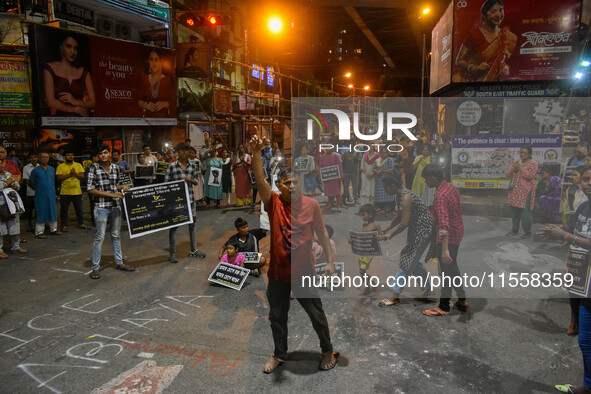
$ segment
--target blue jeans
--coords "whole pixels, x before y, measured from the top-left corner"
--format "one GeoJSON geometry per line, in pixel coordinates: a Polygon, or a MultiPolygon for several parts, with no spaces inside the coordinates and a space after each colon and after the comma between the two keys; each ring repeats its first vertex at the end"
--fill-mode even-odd
{"type": "Polygon", "coordinates": [[[121,220],[121,209],[118,207],[113,207],[109,209],[95,207],[95,213],[94,213],[96,225],[96,234],[93,246],[93,253],[92,258],[93,270],[97,270],[100,268],[101,252],[108,222],[111,226],[111,237],[113,248],[114,260],[117,265],[123,264],[122,257],[120,236],[121,220]]]}
{"type": "Polygon", "coordinates": [[[583,302],[580,307],[579,312],[579,346],[583,355],[584,371],[584,381],[583,385],[586,387],[591,388],[591,311],[588,307],[589,302],[583,302]]]}
{"type": "MultiPolygon", "coordinates": [[[[420,261],[421,257],[429,245],[430,243],[430,234],[426,234],[421,242],[418,247],[414,258],[411,264],[408,275],[421,276],[423,285],[422,290],[424,290],[428,287],[427,280],[427,272],[424,266],[420,261]]],[[[407,273],[400,267],[395,278],[395,282],[393,286],[392,285],[392,290],[399,296],[402,292],[404,288],[398,285],[400,278],[407,276],[407,273]]]]}

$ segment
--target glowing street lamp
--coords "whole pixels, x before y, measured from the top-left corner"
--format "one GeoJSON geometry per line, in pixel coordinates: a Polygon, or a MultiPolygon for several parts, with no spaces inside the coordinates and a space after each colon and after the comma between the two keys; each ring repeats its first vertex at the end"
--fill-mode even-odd
{"type": "Polygon", "coordinates": [[[281,18],[277,16],[272,16],[268,21],[267,26],[270,32],[274,34],[280,34],[283,30],[283,22],[281,18]]]}
{"type": "Polygon", "coordinates": [[[339,76],[333,77],[331,77],[331,91],[334,91],[333,87],[334,85],[334,80],[343,77],[350,78],[352,76],[351,72],[348,72],[344,74],[339,76]]]}

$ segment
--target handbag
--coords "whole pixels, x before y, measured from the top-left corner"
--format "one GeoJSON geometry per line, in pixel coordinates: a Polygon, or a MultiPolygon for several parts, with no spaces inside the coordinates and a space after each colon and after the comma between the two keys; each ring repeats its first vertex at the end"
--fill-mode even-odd
{"type": "Polygon", "coordinates": [[[304,177],[304,181],[305,189],[308,190],[315,190],[317,187],[317,183],[316,176],[313,174],[305,174],[304,177]]]}

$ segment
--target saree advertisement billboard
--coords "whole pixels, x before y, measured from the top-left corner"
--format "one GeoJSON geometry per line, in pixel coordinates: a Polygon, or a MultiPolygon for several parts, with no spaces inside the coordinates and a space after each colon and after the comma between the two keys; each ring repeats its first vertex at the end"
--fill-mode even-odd
{"type": "Polygon", "coordinates": [[[431,43],[431,53],[432,51],[430,70],[430,94],[451,83],[452,55],[452,42],[453,20],[453,9],[451,2],[432,32],[431,43]]]}
{"type": "Polygon", "coordinates": [[[562,134],[539,134],[537,135],[496,135],[452,136],[452,148],[451,177],[453,185],[459,188],[477,188],[482,189],[507,188],[510,180],[506,175],[507,171],[515,161],[520,159],[519,152],[521,147],[528,146],[532,147],[532,159],[549,169],[552,174],[559,174],[562,157],[562,134]]]}
{"type": "Polygon", "coordinates": [[[454,45],[452,83],[475,82],[546,80],[566,79],[572,77],[577,58],[579,39],[577,30],[580,18],[581,2],[577,0],[566,0],[558,2],[551,0],[526,0],[522,1],[510,0],[503,2],[496,0],[463,0],[454,3],[454,45]]]}
{"type": "Polygon", "coordinates": [[[139,126],[144,125],[165,126],[177,124],[177,101],[174,52],[171,50],[97,36],[93,36],[47,26],[31,25],[30,36],[32,74],[35,88],[35,107],[43,126],[139,126]]]}

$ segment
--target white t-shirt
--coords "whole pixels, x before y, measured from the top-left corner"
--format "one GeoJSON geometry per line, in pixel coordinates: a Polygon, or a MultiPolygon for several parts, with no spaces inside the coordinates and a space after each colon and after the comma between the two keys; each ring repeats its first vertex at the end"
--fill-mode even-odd
{"type": "MultiPolygon", "coordinates": [[[[23,168],[22,174],[22,179],[30,179],[30,177],[31,173],[36,166],[35,167],[30,163],[23,168]]],[[[27,187],[26,196],[35,196],[35,191],[32,187],[28,186],[27,187]]],[[[39,165],[38,163],[37,166],[39,165]]]]}

